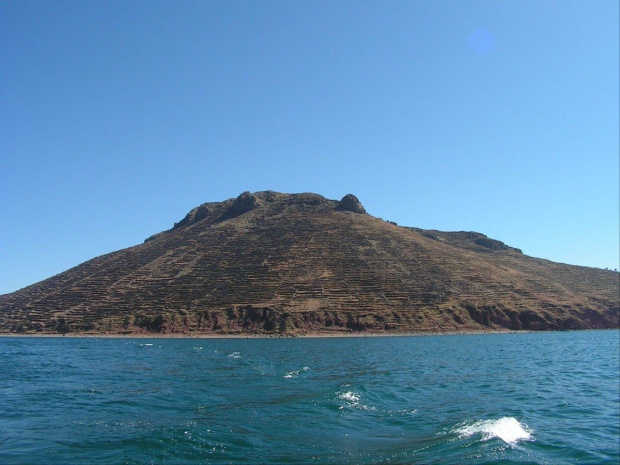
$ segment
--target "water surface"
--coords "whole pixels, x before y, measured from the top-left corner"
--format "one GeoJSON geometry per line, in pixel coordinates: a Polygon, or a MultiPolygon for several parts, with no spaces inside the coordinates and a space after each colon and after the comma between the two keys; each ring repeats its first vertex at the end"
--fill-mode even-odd
{"type": "Polygon", "coordinates": [[[114,339],[92,338],[0,338],[0,464],[65,463],[120,464],[265,463],[317,463],[610,464],[620,462],[619,331],[479,335],[305,339],[114,339]]]}

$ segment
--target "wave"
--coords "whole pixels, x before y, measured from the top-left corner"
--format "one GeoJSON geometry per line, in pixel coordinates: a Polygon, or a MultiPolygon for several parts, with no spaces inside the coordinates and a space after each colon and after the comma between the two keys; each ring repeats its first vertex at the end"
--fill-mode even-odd
{"type": "Polygon", "coordinates": [[[293,378],[298,377],[301,372],[305,372],[309,371],[309,367],[305,366],[300,370],[296,370],[289,372],[287,372],[284,376],[284,378],[293,378]]]}
{"type": "Polygon", "coordinates": [[[345,407],[354,408],[370,411],[376,411],[377,409],[373,406],[366,405],[361,403],[361,394],[353,391],[347,391],[336,394],[340,400],[345,401],[345,405],[339,407],[342,411],[345,407]]]}
{"type": "Polygon", "coordinates": [[[516,419],[512,417],[505,417],[495,420],[483,420],[460,426],[454,431],[462,437],[468,437],[477,434],[481,434],[484,441],[495,438],[498,438],[509,444],[515,444],[521,440],[530,440],[532,436],[532,432],[527,430],[527,426],[521,423],[516,419]]]}
{"type": "Polygon", "coordinates": [[[349,391],[341,393],[337,396],[342,400],[344,400],[353,403],[358,403],[360,399],[360,395],[352,391],[349,391]]]}

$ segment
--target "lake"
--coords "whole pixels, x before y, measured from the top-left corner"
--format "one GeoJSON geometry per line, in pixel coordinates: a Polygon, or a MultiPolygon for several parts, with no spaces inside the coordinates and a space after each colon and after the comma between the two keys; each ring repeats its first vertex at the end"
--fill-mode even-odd
{"type": "Polygon", "coordinates": [[[16,337],[0,338],[0,464],[195,464],[201,463],[275,464],[304,463],[355,464],[387,463],[402,464],[617,464],[620,460],[620,330],[575,332],[344,338],[233,339],[26,338],[16,337]]]}

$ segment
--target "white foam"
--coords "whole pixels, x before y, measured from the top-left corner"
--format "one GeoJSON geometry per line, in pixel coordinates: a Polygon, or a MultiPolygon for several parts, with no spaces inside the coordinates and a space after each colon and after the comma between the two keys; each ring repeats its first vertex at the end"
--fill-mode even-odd
{"type": "Polygon", "coordinates": [[[300,370],[296,370],[289,372],[287,372],[284,376],[284,378],[291,378],[298,377],[300,373],[301,372],[305,372],[309,371],[309,367],[304,367],[300,370]]]}
{"type": "Polygon", "coordinates": [[[337,396],[342,400],[344,400],[353,403],[358,403],[360,399],[359,395],[351,391],[341,393],[337,396]]]}
{"type": "Polygon", "coordinates": [[[227,356],[236,359],[240,359],[241,357],[241,356],[240,352],[234,352],[230,354],[227,356]]]}
{"type": "Polygon", "coordinates": [[[361,394],[357,393],[353,391],[347,391],[338,393],[338,398],[346,402],[345,406],[340,406],[341,411],[346,406],[347,407],[359,409],[369,411],[376,411],[375,407],[367,405],[361,403],[361,394]]]}
{"type": "Polygon", "coordinates": [[[471,424],[462,426],[456,429],[455,432],[464,437],[468,437],[480,433],[484,441],[495,438],[498,438],[509,444],[514,444],[521,440],[527,440],[531,439],[531,432],[526,429],[518,420],[512,417],[505,417],[495,420],[485,420],[477,421],[471,424]]]}
{"type": "Polygon", "coordinates": [[[154,345],[151,343],[142,343],[144,344],[140,344],[140,347],[147,346],[145,347],[150,347],[154,345]]]}

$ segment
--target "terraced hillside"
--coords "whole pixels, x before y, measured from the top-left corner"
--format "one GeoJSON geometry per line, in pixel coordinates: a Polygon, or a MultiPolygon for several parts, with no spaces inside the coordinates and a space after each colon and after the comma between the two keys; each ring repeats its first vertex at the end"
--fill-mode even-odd
{"type": "Polygon", "coordinates": [[[266,191],[199,206],[168,231],[154,235],[140,245],[98,257],[51,278],[11,294],[0,296],[0,332],[9,333],[210,333],[265,333],[298,334],[312,332],[399,332],[481,330],[487,329],[538,330],[618,327],[620,311],[619,274],[615,272],[560,264],[525,256],[521,251],[478,233],[429,231],[398,226],[369,215],[352,194],[337,202],[315,194],[289,195],[266,191]]]}

